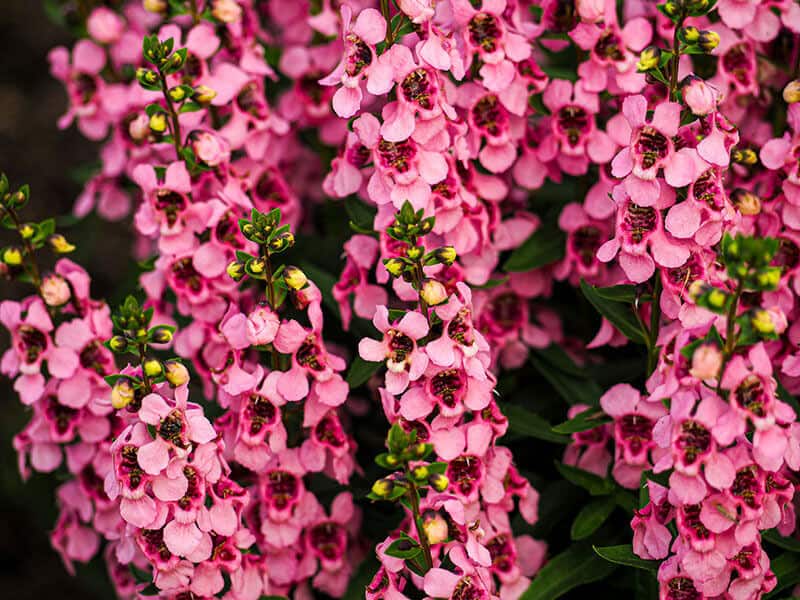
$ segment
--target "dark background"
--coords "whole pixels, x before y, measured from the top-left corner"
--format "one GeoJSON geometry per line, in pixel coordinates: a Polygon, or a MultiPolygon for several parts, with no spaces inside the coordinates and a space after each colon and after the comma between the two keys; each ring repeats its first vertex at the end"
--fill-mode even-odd
{"type": "MultiPolygon", "coordinates": [[[[46,53],[55,45],[71,43],[69,34],[46,18],[41,0],[12,0],[3,2],[0,12],[0,116],[0,171],[5,172],[13,186],[29,183],[32,190],[31,202],[22,215],[28,220],[68,214],[81,186],[73,175],[79,166],[93,160],[97,149],[74,129],[59,131],[55,122],[65,110],[66,100],[61,84],[50,76],[46,53]]],[[[27,410],[20,404],[7,379],[0,377],[0,546],[0,595],[21,600],[49,598],[86,599],[113,598],[113,593],[101,564],[78,567],[78,577],[70,577],[56,552],[51,549],[48,537],[57,516],[54,492],[59,482],[51,475],[35,475],[24,484],[18,473],[12,439],[28,420],[27,410]]],[[[61,229],[67,237],[80,242],[75,258],[97,277],[96,287],[110,283],[111,276],[127,256],[127,234],[123,225],[96,227],[97,221],[92,216],[83,223],[61,229]]],[[[0,279],[1,299],[22,297],[30,291],[0,279]]],[[[4,329],[0,335],[0,353],[8,347],[8,337],[4,329]]],[[[14,239],[1,232],[0,247],[14,239]]]]}

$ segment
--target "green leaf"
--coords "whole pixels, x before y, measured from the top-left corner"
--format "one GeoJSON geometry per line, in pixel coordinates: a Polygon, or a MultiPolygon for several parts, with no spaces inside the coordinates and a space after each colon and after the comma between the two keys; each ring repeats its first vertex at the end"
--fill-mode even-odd
{"type": "Polygon", "coordinates": [[[553,433],[566,434],[576,433],[592,429],[613,420],[602,411],[594,408],[590,408],[580,413],[573,418],[557,425],[552,428],[553,433]]]}
{"type": "Polygon", "coordinates": [[[780,555],[772,559],[770,563],[770,567],[777,579],[777,585],[770,593],[764,596],[765,600],[776,597],[778,593],[788,588],[800,583],[800,555],[788,552],[780,555]]]}
{"type": "Polygon", "coordinates": [[[541,227],[530,236],[522,245],[515,249],[503,265],[503,270],[507,272],[525,272],[560,260],[565,254],[566,234],[556,227],[541,227]]]}
{"type": "Polygon", "coordinates": [[[598,288],[588,284],[583,280],[581,280],[580,286],[584,295],[597,311],[609,321],[622,333],[630,340],[640,344],[647,344],[645,335],[634,315],[632,307],[622,303],[605,298],[598,293],[598,288]]]}
{"type": "Polygon", "coordinates": [[[615,286],[603,287],[601,288],[595,287],[596,293],[601,297],[608,300],[632,304],[636,298],[636,287],[633,285],[617,285],[615,286]]]}
{"type": "Polygon", "coordinates": [[[520,406],[509,404],[502,404],[502,411],[507,418],[509,423],[509,430],[513,433],[526,437],[531,437],[554,443],[566,444],[570,441],[569,437],[553,432],[549,422],[539,415],[520,406]]]}
{"type": "Polygon", "coordinates": [[[367,382],[383,363],[366,361],[360,357],[356,357],[356,358],[351,365],[347,375],[346,380],[351,389],[358,387],[367,382]]]}
{"type": "Polygon", "coordinates": [[[586,404],[592,406],[598,406],[602,390],[597,383],[588,378],[571,360],[561,349],[554,345],[544,350],[532,351],[529,358],[532,364],[564,399],[569,404],[586,404]],[[570,371],[566,371],[558,365],[563,363],[562,357],[568,361],[567,367],[570,371]]]}
{"type": "Polygon", "coordinates": [[[354,196],[348,196],[344,201],[344,207],[352,223],[362,230],[373,230],[374,219],[377,212],[375,208],[366,204],[354,196]]]}
{"type": "Polygon", "coordinates": [[[627,544],[625,545],[609,546],[603,547],[593,546],[595,553],[609,562],[613,563],[650,571],[654,573],[657,572],[660,562],[656,560],[648,560],[642,559],[634,554],[631,545],[627,544]]]}
{"type": "Polygon", "coordinates": [[[579,468],[556,461],[555,465],[560,474],[566,479],[572,483],[587,490],[592,496],[598,496],[609,495],[614,491],[615,487],[613,483],[607,479],[602,478],[594,474],[579,468]]]}
{"type": "Polygon", "coordinates": [[[411,559],[420,554],[421,548],[415,540],[407,537],[402,538],[394,541],[384,552],[388,555],[396,558],[407,559],[411,559]]]}
{"type": "Polygon", "coordinates": [[[800,553],[800,541],[795,538],[782,536],[776,529],[767,530],[762,532],[762,538],[774,545],[789,551],[800,553]]]}
{"type": "Polygon", "coordinates": [[[617,567],[600,559],[593,553],[590,546],[582,544],[576,544],[551,559],[537,574],[528,588],[521,596],[519,600],[552,600],[560,597],[576,587],[608,577],[617,567]]]}
{"type": "Polygon", "coordinates": [[[611,496],[607,496],[595,500],[585,505],[578,514],[573,522],[571,529],[571,539],[576,540],[585,539],[595,532],[607,519],[611,514],[617,505],[615,498],[611,496]]]}

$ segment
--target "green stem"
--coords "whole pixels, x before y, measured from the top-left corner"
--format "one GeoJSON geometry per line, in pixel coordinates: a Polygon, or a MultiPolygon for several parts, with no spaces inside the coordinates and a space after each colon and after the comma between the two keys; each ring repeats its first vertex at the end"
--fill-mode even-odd
{"type": "Polygon", "coordinates": [[[158,71],[161,87],[171,121],[171,129],[177,160],[182,160],[182,139],[178,114],[168,93],[169,89],[166,77],[159,67],[158,71]]]}
{"type": "Polygon", "coordinates": [[[660,330],[661,311],[660,300],[662,290],[661,275],[659,270],[656,275],[651,306],[650,325],[649,329],[648,348],[649,353],[648,358],[648,376],[654,371],[657,364],[658,354],[658,348],[657,343],[660,330]]]}
{"type": "Polygon", "coordinates": [[[386,35],[385,42],[387,46],[391,45],[394,41],[394,32],[391,27],[391,18],[389,0],[380,0],[380,7],[381,13],[386,22],[387,26],[387,31],[386,35]]]}
{"type": "Polygon", "coordinates": [[[421,525],[421,517],[419,505],[419,498],[417,486],[413,482],[408,467],[406,467],[406,474],[409,486],[409,490],[408,495],[412,511],[412,515],[419,540],[423,553],[427,570],[433,568],[433,560],[429,541],[425,532],[421,525]]]}
{"type": "Polygon", "coordinates": [[[21,231],[22,225],[15,210],[11,208],[6,209],[12,220],[25,248],[25,270],[30,276],[40,295],[41,289],[42,281],[39,269],[34,256],[34,249],[29,239],[23,236],[21,231]]]}
{"type": "Polygon", "coordinates": [[[193,22],[194,26],[198,24],[200,20],[200,16],[198,11],[197,0],[190,0],[189,4],[190,8],[190,13],[192,17],[193,22]]]}
{"type": "Polygon", "coordinates": [[[723,358],[718,377],[718,382],[716,390],[718,396],[720,395],[722,374],[723,374],[727,364],[736,349],[737,336],[736,331],[736,318],[738,313],[739,303],[743,289],[743,281],[739,280],[726,315],[726,327],[725,342],[722,350],[723,358]]]}
{"type": "Polygon", "coordinates": [[[146,345],[143,343],[139,343],[137,346],[139,357],[139,361],[142,368],[142,377],[145,387],[146,394],[152,392],[152,383],[149,377],[146,373],[144,369],[144,365],[146,357],[146,345]]]}
{"type": "Polygon", "coordinates": [[[430,328],[431,322],[429,308],[427,303],[421,294],[424,277],[424,272],[421,265],[418,261],[415,265],[415,282],[418,293],[419,307],[426,319],[430,328]]]}
{"type": "MultiPolygon", "coordinates": [[[[273,277],[273,268],[268,247],[265,244],[262,248],[262,255],[265,261],[266,267],[266,290],[267,300],[271,309],[277,311],[273,277]]],[[[271,365],[272,370],[278,370],[279,366],[279,355],[274,345],[270,353],[271,365]]]]}
{"type": "Polygon", "coordinates": [[[684,18],[683,14],[675,26],[672,49],[673,51],[673,57],[670,63],[670,73],[669,94],[668,99],[671,101],[677,98],[678,76],[680,57],[680,41],[678,37],[684,18]]]}

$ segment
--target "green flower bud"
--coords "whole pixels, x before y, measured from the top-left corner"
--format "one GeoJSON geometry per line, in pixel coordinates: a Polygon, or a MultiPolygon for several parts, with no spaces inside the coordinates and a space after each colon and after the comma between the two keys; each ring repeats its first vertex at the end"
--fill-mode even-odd
{"type": "Polygon", "coordinates": [[[195,88],[194,91],[193,99],[200,104],[207,105],[216,97],[217,93],[216,91],[204,85],[200,85],[195,88]]]}
{"type": "Polygon", "coordinates": [[[685,42],[692,44],[697,42],[700,38],[701,33],[696,27],[692,26],[687,26],[682,29],[680,34],[682,38],[685,42]]]}
{"type": "Polygon", "coordinates": [[[163,372],[163,367],[160,361],[156,359],[149,359],[144,362],[143,366],[143,370],[145,374],[149,377],[156,377],[160,376],[163,372]]]}
{"type": "Polygon", "coordinates": [[[128,378],[120,378],[114,385],[111,392],[111,401],[112,407],[118,410],[126,407],[135,399],[135,391],[133,386],[128,378]]]}
{"type": "Polygon", "coordinates": [[[418,466],[411,470],[411,474],[414,479],[419,480],[423,480],[427,479],[430,474],[428,467],[423,465],[424,466],[418,466]]]}
{"type": "Polygon", "coordinates": [[[649,47],[641,52],[637,67],[638,72],[646,72],[656,68],[659,66],[661,57],[661,50],[655,47],[649,47]]]}
{"type": "Polygon", "coordinates": [[[21,237],[26,240],[31,239],[35,235],[36,231],[35,227],[31,223],[26,223],[21,225],[18,231],[21,237]]]}
{"type": "Polygon", "coordinates": [[[727,298],[726,294],[720,290],[716,288],[709,293],[707,298],[709,305],[715,308],[721,308],[725,305],[727,298]]]}
{"type": "Polygon", "coordinates": [[[186,384],[189,380],[190,376],[188,370],[184,364],[177,360],[169,360],[164,363],[165,378],[172,387],[177,387],[186,384]]]}
{"type": "Polygon", "coordinates": [[[113,336],[109,341],[109,346],[112,351],[119,353],[125,352],[129,346],[128,342],[126,338],[122,336],[113,336]]]}
{"type": "Polygon", "coordinates": [[[440,263],[450,266],[454,262],[457,257],[454,247],[450,246],[446,246],[438,248],[434,251],[434,255],[440,263]]]}
{"type": "Polygon", "coordinates": [[[399,258],[392,258],[384,261],[384,264],[388,272],[394,277],[398,277],[402,274],[406,267],[406,262],[399,258]]]}
{"type": "Polygon", "coordinates": [[[377,496],[384,498],[388,497],[392,492],[394,488],[394,481],[388,478],[384,478],[376,481],[372,486],[371,491],[377,496]]]}
{"type": "Polygon", "coordinates": [[[438,492],[444,492],[448,488],[449,484],[449,479],[445,475],[438,473],[432,473],[428,479],[428,483],[430,484],[432,488],[438,492]]]}
{"type": "Polygon", "coordinates": [[[800,80],[793,80],[786,85],[783,91],[782,96],[785,102],[789,104],[800,102],[800,80]]]}
{"type": "Polygon", "coordinates": [[[308,283],[308,279],[302,270],[294,266],[287,266],[283,272],[284,281],[289,288],[296,290],[302,290],[308,283]]]}
{"type": "Polygon", "coordinates": [[[182,102],[186,97],[186,93],[184,89],[180,86],[176,86],[167,91],[172,101],[177,102],[182,102]]]}
{"type": "Polygon", "coordinates": [[[52,250],[58,254],[65,254],[74,251],[76,247],[67,241],[63,235],[59,234],[50,235],[47,240],[52,250]]]}
{"type": "Polygon", "coordinates": [[[775,325],[768,310],[758,310],[752,318],[751,323],[754,329],[763,334],[770,334],[775,332],[775,325]]]}
{"type": "Polygon", "coordinates": [[[165,132],[167,128],[167,121],[165,113],[155,113],[150,117],[149,124],[150,129],[154,132],[160,134],[165,132]]]}
{"type": "Polygon", "coordinates": [[[23,253],[21,248],[13,246],[4,249],[2,255],[2,260],[6,265],[11,266],[20,266],[23,262],[23,253]]]}
{"type": "Polygon", "coordinates": [[[719,45],[720,41],[720,35],[713,31],[701,31],[698,41],[698,46],[707,52],[711,52],[719,45]]]}

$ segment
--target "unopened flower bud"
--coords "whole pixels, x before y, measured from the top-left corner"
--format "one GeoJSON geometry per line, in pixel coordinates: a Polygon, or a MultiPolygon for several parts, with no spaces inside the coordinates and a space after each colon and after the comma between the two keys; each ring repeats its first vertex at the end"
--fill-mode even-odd
{"type": "Polygon", "coordinates": [[[775,328],[770,313],[766,310],[757,310],[754,315],[751,322],[754,329],[763,334],[775,333],[775,328]]]}
{"type": "Polygon", "coordinates": [[[153,331],[150,335],[150,342],[157,344],[165,344],[171,342],[173,338],[173,334],[172,330],[168,327],[163,326],[159,326],[153,330],[153,331]]]}
{"type": "Polygon", "coordinates": [[[158,82],[158,76],[156,72],[150,69],[142,67],[136,70],[136,75],[137,79],[142,82],[148,84],[153,85],[158,82]]]}
{"type": "Polygon", "coordinates": [[[216,91],[209,87],[204,85],[200,85],[195,88],[194,92],[193,99],[200,104],[208,104],[216,97],[217,93],[216,91]]]}
{"type": "Polygon", "coordinates": [[[800,80],[793,80],[786,85],[783,91],[782,96],[785,102],[789,104],[800,102],[800,80]]]}
{"type": "Polygon", "coordinates": [[[447,265],[452,265],[455,260],[457,256],[455,249],[451,246],[446,246],[438,248],[434,252],[434,254],[440,263],[447,265]]]}
{"type": "Polygon", "coordinates": [[[647,72],[659,66],[661,55],[660,49],[653,47],[649,47],[643,50],[637,63],[637,70],[640,72],[647,72]]]}
{"type": "Polygon", "coordinates": [[[190,377],[187,367],[181,362],[177,360],[169,360],[164,363],[164,372],[167,382],[173,387],[178,387],[187,383],[190,377]]]}
{"type": "Polygon", "coordinates": [[[405,269],[406,265],[405,261],[399,258],[392,258],[385,261],[384,265],[390,274],[395,277],[399,277],[405,269]]]}
{"type": "Polygon", "coordinates": [[[772,268],[760,273],[757,276],[759,286],[765,289],[775,289],[779,285],[781,274],[780,269],[776,268],[772,268]]]}
{"type": "Polygon", "coordinates": [[[724,307],[727,299],[727,295],[720,290],[715,288],[709,294],[707,298],[709,305],[715,308],[720,308],[724,307]]]}
{"type": "Polygon", "coordinates": [[[135,398],[135,391],[130,381],[126,378],[120,378],[114,385],[111,392],[111,403],[113,408],[118,409],[126,408],[135,398]]]}
{"type": "Polygon", "coordinates": [[[691,44],[695,43],[699,40],[700,36],[700,32],[696,27],[692,26],[686,26],[681,30],[680,35],[684,41],[691,44]]]}
{"type": "Polygon", "coordinates": [[[704,51],[709,52],[713,51],[720,43],[720,35],[713,31],[702,31],[697,42],[699,47],[703,49],[704,51]]]}
{"type": "Polygon", "coordinates": [[[416,443],[411,449],[413,454],[418,458],[422,458],[426,453],[428,449],[428,445],[423,442],[416,443]]]}
{"type": "Polygon", "coordinates": [[[415,246],[409,247],[406,251],[406,255],[410,260],[415,261],[422,257],[424,250],[421,246],[415,246]]]}
{"type": "Polygon", "coordinates": [[[754,150],[747,148],[742,149],[736,149],[732,151],[731,155],[731,159],[735,162],[739,164],[750,165],[754,165],[758,161],[758,157],[754,150]]]}
{"type": "Polygon", "coordinates": [[[703,281],[698,279],[689,284],[688,291],[689,296],[695,303],[701,295],[706,291],[706,285],[703,281]]]}
{"type": "Polygon", "coordinates": [[[176,52],[169,57],[169,61],[170,65],[174,68],[179,68],[183,66],[184,62],[184,58],[182,54],[176,52]]]}
{"type": "Polygon", "coordinates": [[[694,377],[701,380],[715,379],[718,375],[723,361],[723,357],[721,352],[717,346],[712,344],[704,344],[697,347],[692,356],[692,365],[689,373],[694,377]]]}
{"type": "Polygon", "coordinates": [[[684,100],[693,114],[700,116],[704,116],[715,110],[717,102],[716,94],[712,87],[707,84],[704,80],[694,76],[690,76],[684,83],[682,87],[682,94],[684,100]]]}
{"type": "Polygon", "coordinates": [[[186,97],[186,93],[183,87],[180,86],[176,86],[168,90],[169,95],[171,100],[175,102],[182,102],[186,97]]]}
{"type": "Polygon", "coordinates": [[[449,527],[447,521],[438,513],[434,513],[423,516],[423,530],[428,541],[432,545],[443,543],[449,538],[449,527]]]}
{"type": "Polygon", "coordinates": [[[295,241],[294,235],[288,231],[273,238],[269,243],[270,250],[274,252],[281,252],[286,250],[293,246],[295,241]]]}
{"type": "Polygon", "coordinates": [[[115,352],[120,353],[124,352],[129,346],[128,342],[126,338],[122,336],[113,336],[109,341],[109,346],[111,350],[115,352]]]}
{"type": "Polygon", "coordinates": [[[427,479],[430,474],[430,472],[427,466],[422,465],[416,467],[412,469],[411,474],[414,479],[418,480],[422,480],[427,479]]]}
{"type": "Polygon", "coordinates": [[[43,300],[48,306],[55,307],[61,306],[67,303],[71,296],[71,291],[69,285],[65,279],[57,274],[49,274],[43,278],[40,290],[43,300]]]}
{"type": "Polygon", "coordinates": [[[294,266],[287,266],[283,272],[283,277],[284,281],[288,287],[294,290],[299,290],[305,287],[308,283],[308,279],[302,270],[294,266]]]}
{"type": "Polygon", "coordinates": [[[36,231],[35,227],[29,223],[25,223],[19,227],[18,231],[21,237],[26,240],[31,239],[35,235],[36,231]]]}
{"type": "Polygon", "coordinates": [[[678,14],[681,10],[681,3],[675,0],[668,0],[663,6],[665,12],[668,16],[672,17],[678,14]]]}
{"type": "Polygon", "coordinates": [[[128,132],[132,140],[139,142],[147,138],[150,131],[149,120],[146,114],[139,114],[128,123],[128,132]]]}
{"type": "Polygon", "coordinates": [[[2,260],[6,265],[11,266],[18,266],[22,264],[23,260],[23,253],[20,247],[11,246],[4,249],[2,255],[2,260]]]}
{"type": "Polygon", "coordinates": [[[392,453],[388,453],[385,458],[386,462],[389,466],[394,467],[400,464],[400,460],[398,456],[392,453]]]}
{"type": "Polygon", "coordinates": [[[438,492],[442,492],[446,490],[450,484],[448,477],[443,474],[438,473],[434,473],[429,476],[428,482],[434,490],[438,492]]]}
{"type": "Polygon", "coordinates": [[[732,196],[731,195],[733,203],[743,216],[754,216],[760,214],[761,210],[761,200],[755,193],[740,188],[733,191],[732,196]]]}
{"type": "Polygon", "coordinates": [[[371,490],[376,496],[384,498],[389,496],[392,492],[394,488],[394,481],[388,478],[384,478],[376,481],[372,486],[371,490]]]}
{"type": "Polygon", "coordinates": [[[446,301],[448,297],[447,291],[444,285],[438,281],[429,279],[423,285],[419,293],[422,299],[430,306],[436,306],[446,301]]]}
{"type": "Polygon", "coordinates": [[[245,265],[238,261],[233,261],[227,266],[226,271],[229,277],[235,281],[240,281],[244,277],[245,273],[245,265]]]}
{"type": "Polygon", "coordinates": [[[167,128],[167,120],[165,114],[160,112],[152,115],[149,120],[149,126],[152,131],[160,134],[165,132],[167,128]]]}
{"type": "Polygon", "coordinates": [[[143,0],[143,6],[145,10],[150,12],[157,13],[164,13],[167,9],[167,0],[143,0]]]}
{"type": "Polygon", "coordinates": [[[247,268],[249,272],[255,275],[260,275],[265,272],[266,268],[266,262],[260,258],[256,258],[258,259],[249,260],[247,264],[247,268]]]}
{"type": "Polygon", "coordinates": [[[143,370],[145,374],[149,377],[156,377],[160,376],[163,372],[163,367],[160,361],[156,359],[149,359],[144,362],[143,366],[143,370]]]}
{"type": "Polygon", "coordinates": [[[69,253],[75,250],[75,246],[70,243],[60,234],[54,234],[48,237],[48,243],[53,251],[59,254],[69,253]]]}
{"type": "Polygon", "coordinates": [[[232,23],[240,20],[242,15],[242,10],[238,3],[234,0],[214,0],[212,3],[212,16],[219,21],[225,23],[232,23]]]}

